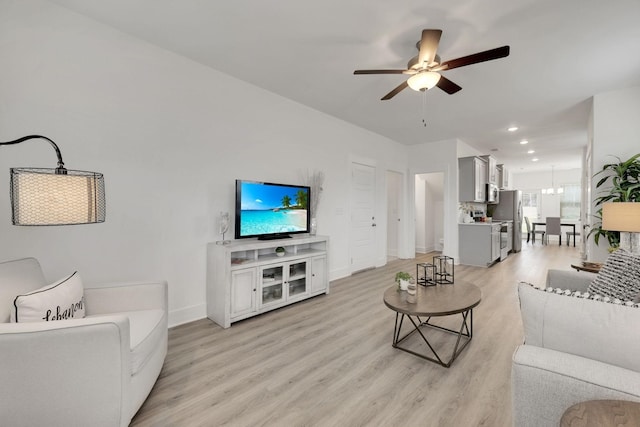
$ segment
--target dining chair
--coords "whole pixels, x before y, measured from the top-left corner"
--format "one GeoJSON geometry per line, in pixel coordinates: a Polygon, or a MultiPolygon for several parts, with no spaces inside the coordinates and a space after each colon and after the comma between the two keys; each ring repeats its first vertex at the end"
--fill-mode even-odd
{"type": "Polygon", "coordinates": [[[567,243],[566,241],[567,246],[569,246],[571,242],[571,236],[573,236],[574,246],[576,241],[576,236],[581,236],[580,229],[582,228],[580,222],[577,222],[576,225],[575,230],[579,230],[578,231],[567,231],[566,234],[567,243]]]}
{"type": "Polygon", "coordinates": [[[559,245],[563,244],[562,243],[562,239],[561,222],[560,217],[546,217],[546,225],[545,229],[546,233],[546,242],[548,245],[548,240],[550,235],[557,235],[559,238],[559,245]]]}
{"type": "Polygon", "coordinates": [[[535,243],[535,235],[539,234],[541,237],[541,242],[544,243],[545,231],[546,230],[535,230],[535,234],[533,231],[532,233],[532,228],[531,223],[528,217],[525,217],[525,222],[527,230],[527,243],[529,243],[531,237],[533,234],[533,243],[535,243]]]}

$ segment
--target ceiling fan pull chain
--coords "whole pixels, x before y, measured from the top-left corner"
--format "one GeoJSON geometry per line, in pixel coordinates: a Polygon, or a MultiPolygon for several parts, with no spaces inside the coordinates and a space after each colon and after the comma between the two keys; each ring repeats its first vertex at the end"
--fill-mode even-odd
{"type": "Polygon", "coordinates": [[[427,91],[425,90],[421,92],[423,93],[422,105],[422,117],[423,115],[422,121],[423,127],[427,127],[427,123],[426,120],[427,116],[426,111],[427,98],[426,93],[427,91]]]}

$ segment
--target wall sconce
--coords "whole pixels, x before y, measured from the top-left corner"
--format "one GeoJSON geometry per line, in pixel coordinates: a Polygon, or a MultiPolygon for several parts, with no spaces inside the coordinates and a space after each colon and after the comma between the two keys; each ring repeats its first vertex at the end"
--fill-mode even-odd
{"type": "Polygon", "coordinates": [[[640,203],[634,202],[610,202],[603,204],[602,217],[602,229],[610,231],[620,231],[620,248],[636,254],[640,253],[640,203]]]}
{"type": "Polygon", "coordinates": [[[102,173],[72,170],[67,170],[64,166],[59,148],[52,140],[44,136],[36,135],[30,135],[12,141],[0,142],[0,146],[18,144],[31,139],[45,139],[54,147],[58,160],[58,167],[54,169],[32,168],[10,168],[11,181],[10,188],[12,211],[12,221],[14,225],[72,225],[79,224],[100,223],[105,221],[106,204],[105,200],[104,179],[102,173]]]}

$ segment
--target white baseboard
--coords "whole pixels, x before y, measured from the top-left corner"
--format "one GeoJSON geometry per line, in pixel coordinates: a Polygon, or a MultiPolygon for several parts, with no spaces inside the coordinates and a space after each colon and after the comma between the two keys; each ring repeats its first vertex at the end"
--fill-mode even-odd
{"type": "Polygon", "coordinates": [[[206,318],[206,303],[204,304],[200,304],[180,309],[171,311],[169,313],[168,326],[172,327],[198,320],[206,318]]]}
{"type": "Polygon", "coordinates": [[[329,272],[329,280],[331,281],[339,279],[350,276],[351,275],[348,269],[337,269],[339,270],[334,270],[329,272]]]}
{"type": "Polygon", "coordinates": [[[429,253],[431,252],[438,251],[435,245],[430,245],[432,246],[424,247],[416,247],[416,253],[423,254],[429,253]]]}

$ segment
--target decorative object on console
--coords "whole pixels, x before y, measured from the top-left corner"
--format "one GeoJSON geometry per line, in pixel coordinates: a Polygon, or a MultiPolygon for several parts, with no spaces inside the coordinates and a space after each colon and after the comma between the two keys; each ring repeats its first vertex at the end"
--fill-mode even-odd
{"type": "Polygon", "coordinates": [[[56,169],[34,168],[11,168],[11,187],[12,221],[14,225],[72,225],[104,222],[105,218],[106,207],[103,175],[101,173],[73,170],[67,170],[64,166],[59,148],[51,139],[40,135],[29,135],[12,141],[0,142],[0,146],[18,144],[31,139],[43,139],[48,141],[55,150],[59,164],[56,169]]]}
{"type": "Polygon", "coordinates": [[[276,256],[281,257],[285,255],[285,251],[284,247],[280,246],[275,249],[276,256]]]}
{"type": "Polygon", "coordinates": [[[604,203],[602,207],[602,230],[615,231],[620,232],[619,247],[633,253],[640,254],[640,202],[620,202],[616,203],[604,203]]]}
{"type": "Polygon", "coordinates": [[[225,233],[228,231],[230,222],[230,216],[229,212],[220,212],[219,225],[219,232],[222,236],[222,240],[216,242],[216,244],[218,244],[225,245],[230,243],[230,240],[226,240],[225,237],[225,233]]]}
{"type": "Polygon", "coordinates": [[[323,188],[322,186],[325,178],[324,172],[316,170],[312,173],[307,172],[306,176],[304,178],[304,184],[310,188],[310,213],[311,217],[310,222],[310,235],[317,235],[317,211],[319,202],[323,188]]]}
{"type": "Polygon", "coordinates": [[[433,256],[434,273],[434,277],[433,281],[437,284],[454,284],[454,259],[451,257],[443,255],[433,256]]]}

